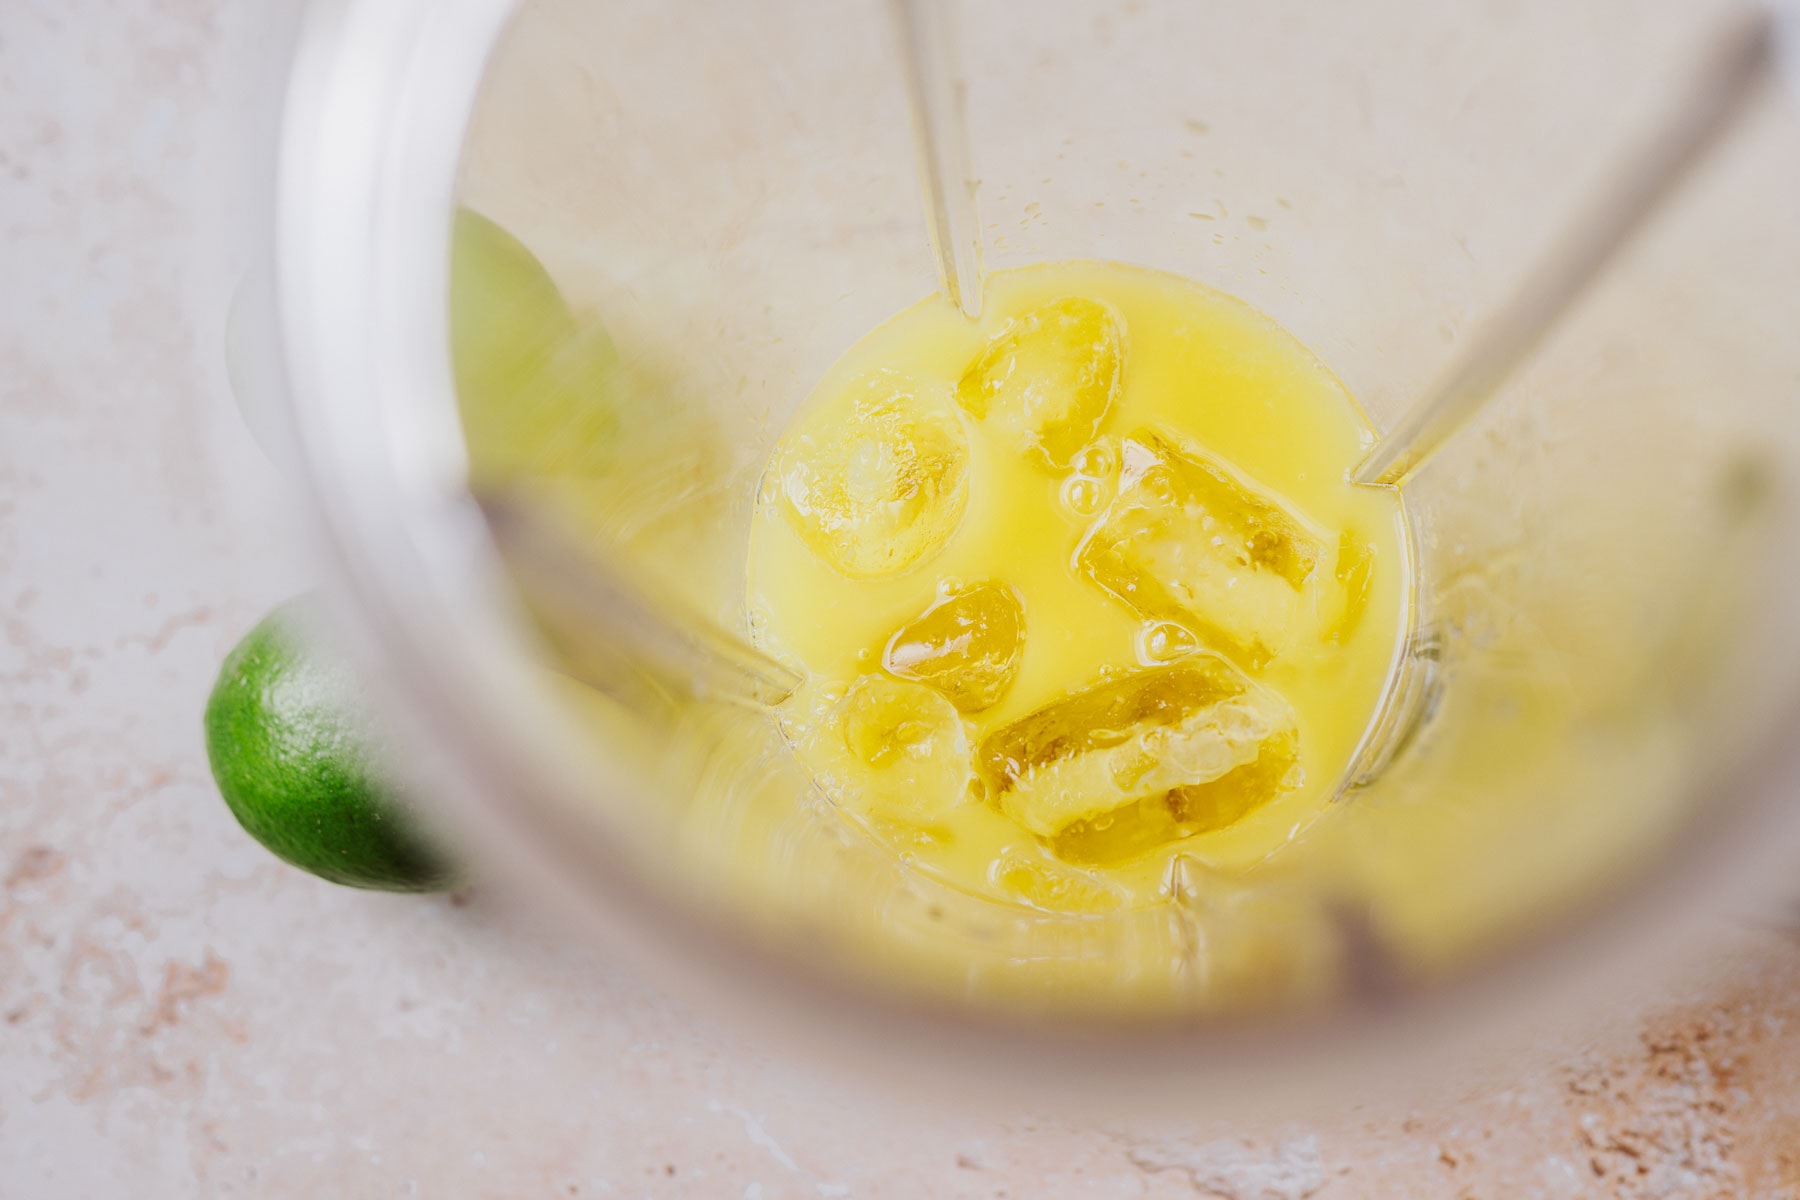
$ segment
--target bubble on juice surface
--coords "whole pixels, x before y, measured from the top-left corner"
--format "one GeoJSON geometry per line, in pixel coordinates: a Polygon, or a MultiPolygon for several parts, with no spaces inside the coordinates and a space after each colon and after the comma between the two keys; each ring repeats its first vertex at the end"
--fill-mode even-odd
{"type": "Polygon", "coordinates": [[[993,800],[1006,815],[1032,833],[1051,839],[1059,854],[1088,861],[1116,861],[1170,840],[1226,825],[1297,784],[1298,736],[1294,714],[1283,699],[1257,684],[1219,655],[1201,650],[1171,665],[1141,670],[1064,697],[992,733],[980,746],[977,766],[993,800]]]}
{"type": "Polygon", "coordinates": [[[882,662],[887,671],[899,678],[926,684],[943,694],[962,712],[974,713],[990,707],[1003,697],[1018,674],[1024,643],[1024,611],[1016,591],[1004,583],[989,581],[950,591],[894,633],[885,646],[882,662]]]}
{"type": "Polygon", "coordinates": [[[1073,459],[1071,465],[1076,473],[1098,480],[1108,480],[1117,473],[1119,466],[1119,450],[1111,438],[1098,440],[1082,449],[1073,459]]]}
{"type": "Polygon", "coordinates": [[[1060,497],[1065,508],[1078,517],[1092,517],[1103,509],[1112,499],[1116,489],[1119,463],[1118,448],[1110,439],[1100,439],[1088,445],[1075,455],[1071,463],[1072,471],[1063,481],[1060,490],[1060,497]]]}
{"type": "Polygon", "coordinates": [[[988,869],[989,882],[1003,895],[1041,909],[1054,912],[1099,914],[1119,910],[1127,899],[1123,890],[1101,878],[1062,863],[1034,844],[1007,847],[993,860],[988,869]]]}
{"type": "Polygon", "coordinates": [[[1201,649],[1199,639],[1189,630],[1173,622],[1157,621],[1143,623],[1135,633],[1138,660],[1146,665],[1157,665],[1174,661],[1201,649]]]}
{"type": "Polygon", "coordinates": [[[1124,440],[1118,495],[1085,536],[1076,556],[1077,568],[1093,582],[1145,616],[1184,624],[1255,671],[1288,648],[1303,609],[1302,598],[1324,553],[1323,538],[1308,521],[1222,463],[1157,431],[1140,430],[1124,440]]]}
{"type": "Polygon", "coordinates": [[[866,815],[901,821],[931,822],[965,800],[971,779],[971,750],[958,712],[946,698],[926,686],[869,675],[859,678],[836,705],[818,739],[815,758],[828,792],[840,803],[866,815]]]}
{"type": "Polygon", "coordinates": [[[892,577],[916,567],[940,550],[956,531],[968,503],[969,449],[966,435],[942,385],[917,380],[884,369],[861,377],[819,406],[783,441],[777,467],[788,518],[814,552],[848,578],[866,580],[892,577]]]}
{"type": "Polygon", "coordinates": [[[1063,470],[1095,438],[1120,389],[1125,359],[1120,320],[1106,304],[1071,296],[1036,308],[1011,321],[985,348],[965,372],[956,389],[962,407],[1034,464],[1046,470],[1063,470]]]}
{"type": "Polygon", "coordinates": [[[1093,516],[1107,504],[1108,496],[1106,485],[1103,481],[1082,475],[1072,475],[1063,482],[1061,494],[1065,506],[1077,516],[1093,516]]]}

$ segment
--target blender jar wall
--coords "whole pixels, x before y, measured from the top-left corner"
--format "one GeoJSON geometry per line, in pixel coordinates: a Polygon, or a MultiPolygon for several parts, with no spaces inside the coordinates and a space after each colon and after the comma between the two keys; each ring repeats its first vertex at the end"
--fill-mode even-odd
{"type": "MultiPolygon", "coordinates": [[[[1376,972],[1431,976],[1523,934],[1671,843],[1712,771],[1721,727],[1747,737],[1776,715],[1793,679],[1795,643],[1779,612],[1796,530],[1788,508],[1795,355],[1774,332],[1793,325],[1798,239],[1778,218],[1796,172],[1773,115],[1732,148],[1490,413],[1408,495],[1421,529],[1429,625],[1445,674],[1438,716],[1389,776],[1340,803],[1266,886],[1202,880],[1199,918],[1076,923],[943,897],[796,797],[805,789],[777,744],[707,710],[647,727],[579,693],[575,726],[520,662],[496,592],[463,597],[441,619],[496,632],[480,665],[423,686],[486,685],[491,670],[542,719],[534,736],[484,697],[459,702],[494,721],[492,793],[532,773],[531,757],[567,757],[568,780],[647,746],[658,779],[567,788],[599,832],[565,857],[569,871],[638,870],[651,908],[684,893],[788,946],[822,940],[855,969],[956,994],[971,980],[1009,1003],[1041,1008],[1047,980],[1084,1008],[1147,1000],[1185,1012],[1329,997],[1376,972]],[[742,809],[662,806],[657,788],[693,796],[697,779],[755,764],[761,801],[794,814],[747,841],[742,809]],[[1669,658],[1749,665],[1729,686],[1666,687],[1669,658]],[[1721,605],[1735,615],[1716,648],[1690,648],[1721,605]],[[581,748],[560,737],[598,722],[611,732],[581,748]],[[779,851],[796,887],[757,869],[779,851]],[[581,854],[610,844],[611,868],[581,854]]],[[[1061,257],[1117,258],[1187,274],[1253,302],[1313,347],[1385,425],[1446,363],[1471,322],[1498,299],[1618,145],[1656,111],[1705,10],[1536,4],[1489,16],[1401,3],[1341,12],[1298,3],[1217,11],[1148,4],[958,7],[974,157],[990,267],[1061,257]]],[[[880,5],[591,4],[545,0],[521,8],[487,69],[462,160],[460,197],[519,235],[548,265],[582,317],[603,324],[628,364],[651,448],[636,466],[689,481],[662,498],[670,509],[599,524],[721,620],[742,622],[742,546],[759,467],[787,416],[841,349],[933,287],[900,83],[880,5]]],[[[414,389],[448,408],[441,370],[414,389]]]]}

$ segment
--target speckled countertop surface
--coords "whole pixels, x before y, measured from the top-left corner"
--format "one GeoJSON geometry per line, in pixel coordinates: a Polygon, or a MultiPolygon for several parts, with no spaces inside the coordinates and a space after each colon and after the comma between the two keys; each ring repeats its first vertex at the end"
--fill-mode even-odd
{"type": "Polygon", "coordinates": [[[1547,1045],[1498,1074],[1453,1085],[1449,1102],[1384,1097],[1309,1123],[1240,1130],[1212,1119],[1082,1120],[1025,1114],[949,1115],[826,1078],[734,1039],[479,893],[460,902],[357,894],[316,883],[273,862],[242,837],[211,790],[197,719],[219,657],[266,608],[304,584],[263,465],[228,398],[220,346],[233,265],[217,248],[233,200],[226,128],[250,94],[266,6],[211,0],[10,0],[0,18],[0,231],[8,284],[0,294],[0,1152],[0,1197],[821,1197],[1384,1197],[1790,1197],[1800,1186],[1800,943],[1777,930],[1723,929],[1714,954],[1660,997],[1629,1001],[1595,1042],[1547,1045]]]}

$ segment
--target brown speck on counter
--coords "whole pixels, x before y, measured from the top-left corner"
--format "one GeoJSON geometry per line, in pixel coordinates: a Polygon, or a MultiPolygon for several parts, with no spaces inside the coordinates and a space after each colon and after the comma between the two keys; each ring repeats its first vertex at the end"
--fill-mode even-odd
{"type": "Polygon", "coordinates": [[[186,1007],[196,1001],[224,993],[231,977],[228,964],[209,951],[199,965],[191,965],[176,961],[166,963],[162,984],[151,1015],[139,1029],[147,1037],[163,1028],[179,1024],[186,1007]]]}
{"type": "Polygon", "coordinates": [[[26,848],[16,859],[5,880],[5,886],[8,891],[48,879],[61,872],[66,864],[66,858],[51,846],[35,844],[26,848]]]}

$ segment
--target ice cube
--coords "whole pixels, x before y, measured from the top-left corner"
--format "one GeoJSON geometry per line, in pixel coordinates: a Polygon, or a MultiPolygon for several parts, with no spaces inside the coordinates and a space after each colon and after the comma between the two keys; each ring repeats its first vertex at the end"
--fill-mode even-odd
{"type": "Polygon", "coordinates": [[[1186,625],[1254,671],[1287,649],[1302,608],[1302,596],[1324,551],[1322,536],[1304,519],[1223,464],[1156,431],[1140,430],[1124,440],[1118,496],[1089,530],[1077,552],[1077,566],[1092,581],[1145,616],[1186,625]]]}
{"type": "Polygon", "coordinates": [[[1358,540],[1353,530],[1346,530],[1340,535],[1334,574],[1341,591],[1335,602],[1336,607],[1324,631],[1323,639],[1328,645],[1341,646],[1353,637],[1367,610],[1373,581],[1377,547],[1358,540]]]}
{"type": "Polygon", "coordinates": [[[1013,448],[1043,469],[1061,471],[1097,434],[1119,391],[1123,372],[1123,341],[1119,319],[1106,304],[1069,296],[1036,308],[1010,322],[986,347],[966,371],[957,387],[957,398],[970,414],[998,432],[1013,448]]]}
{"type": "Polygon", "coordinates": [[[1050,844],[1057,855],[1070,863],[1097,866],[1118,864],[1183,838],[1226,828],[1266,802],[1297,785],[1298,735],[1291,727],[1265,740],[1256,758],[1209,782],[1176,788],[1100,817],[1074,822],[1054,837],[1050,844]]]}
{"type": "Polygon", "coordinates": [[[952,591],[895,632],[884,647],[883,666],[896,677],[926,684],[944,694],[960,710],[969,714],[991,707],[1002,698],[1018,674],[1024,639],[1024,612],[1018,594],[1006,584],[990,581],[952,591]]]}
{"type": "Polygon", "coordinates": [[[1121,889],[1099,878],[1061,863],[1034,845],[1008,847],[995,858],[989,868],[989,881],[1005,895],[1038,908],[1060,913],[1103,913],[1119,910],[1126,898],[1121,889]]]}
{"type": "Polygon", "coordinates": [[[825,775],[826,790],[836,800],[865,815],[917,822],[934,820],[965,800],[972,777],[970,749],[958,710],[942,695],[920,684],[867,675],[858,679],[837,703],[821,735],[816,760],[825,775]]]}
{"type": "Polygon", "coordinates": [[[991,797],[1010,819],[1077,858],[1110,859],[1147,849],[1150,841],[1167,840],[1227,824],[1294,785],[1298,742],[1294,714],[1281,698],[1252,681],[1222,657],[1203,650],[1170,665],[1139,671],[1062,698],[992,733],[979,748],[978,768],[991,797]],[[1108,834],[1121,826],[1148,825],[1148,833],[1108,834]]]}
{"type": "Polygon", "coordinates": [[[864,376],[819,408],[784,442],[776,468],[790,521],[814,551],[844,575],[861,581],[895,576],[917,566],[941,549],[957,529],[968,501],[969,455],[967,436],[943,388],[885,370],[864,376]]]}

